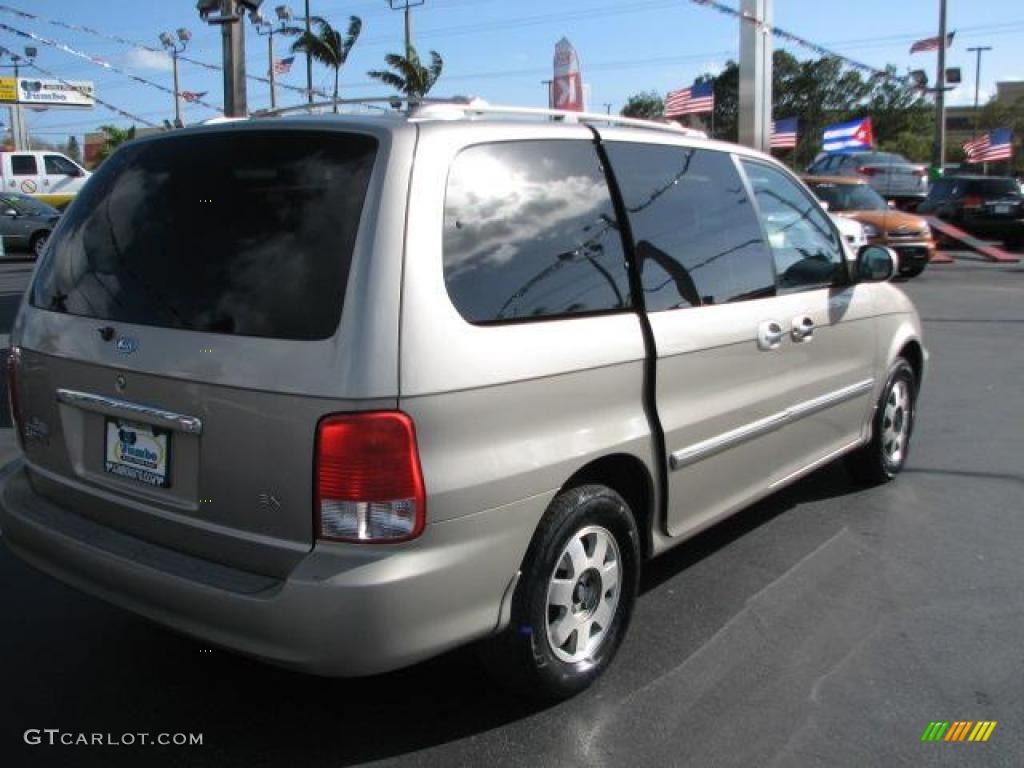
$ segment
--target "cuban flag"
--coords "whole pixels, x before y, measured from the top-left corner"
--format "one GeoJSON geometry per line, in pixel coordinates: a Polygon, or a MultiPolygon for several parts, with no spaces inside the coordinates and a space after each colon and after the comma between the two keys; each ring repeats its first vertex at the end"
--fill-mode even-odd
{"type": "Polygon", "coordinates": [[[868,117],[826,127],[823,137],[823,151],[828,152],[848,152],[872,149],[874,145],[873,132],[871,118],[868,117]]]}

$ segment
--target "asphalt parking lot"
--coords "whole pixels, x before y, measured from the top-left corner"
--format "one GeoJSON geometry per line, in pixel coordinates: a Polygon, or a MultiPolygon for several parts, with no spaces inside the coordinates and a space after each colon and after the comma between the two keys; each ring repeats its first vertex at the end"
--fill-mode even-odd
{"type": "MultiPolygon", "coordinates": [[[[65,587],[0,551],[0,757],[5,765],[342,766],[374,761],[406,766],[963,766],[1019,766],[1024,749],[1024,485],[1024,266],[965,261],[934,268],[904,286],[923,314],[931,360],[908,469],[895,483],[871,490],[856,490],[840,465],[830,466],[657,559],[647,569],[631,632],[606,678],[574,700],[543,710],[509,697],[488,680],[469,651],[460,651],[400,673],[363,680],[325,680],[285,672],[202,646],[65,587]],[[74,733],[202,733],[201,747],[27,746],[23,732],[46,727],[74,733]],[[933,720],[998,721],[987,743],[921,743],[922,731],[933,720]]],[[[1,265],[0,307],[7,332],[10,295],[18,296],[16,268],[1,265]]]]}

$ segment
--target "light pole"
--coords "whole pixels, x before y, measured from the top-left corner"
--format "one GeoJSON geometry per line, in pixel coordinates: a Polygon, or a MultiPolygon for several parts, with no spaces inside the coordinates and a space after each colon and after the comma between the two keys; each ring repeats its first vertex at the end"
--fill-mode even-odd
{"type": "Polygon", "coordinates": [[[25,46],[24,51],[24,57],[0,46],[0,57],[6,54],[11,58],[12,63],[7,65],[0,65],[14,70],[15,90],[15,101],[10,108],[10,125],[12,140],[16,150],[22,150],[26,151],[30,149],[30,140],[21,105],[17,101],[19,97],[19,75],[21,66],[31,66],[39,50],[33,46],[25,46]]]}
{"type": "Polygon", "coordinates": [[[992,50],[992,46],[981,46],[977,47],[970,47],[966,50],[970,52],[976,52],[977,57],[976,66],[976,77],[974,107],[974,117],[973,138],[976,139],[979,125],[979,102],[981,61],[983,53],[992,50]]]}
{"type": "Polygon", "coordinates": [[[932,165],[938,175],[941,175],[944,164],[946,135],[945,126],[945,66],[947,39],[946,23],[947,19],[947,0],[940,0],[939,41],[937,62],[936,95],[936,121],[932,157],[932,165]]]}
{"type": "Polygon", "coordinates": [[[275,10],[278,21],[277,25],[273,22],[265,18],[259,10],[250,11],[250,21],[254,24],[257,34],[268,38],[268,51],[270,90],[270,109],[276,109],[276,77],[274,49],[274,35],[283,31],[287,23],[293,17],[290,8],[285,5],[278,5],[275,10]]]}
{"type": "Polygon", "coordinates": [[[424,4],[426,0],[388,0],[389,6],[392,10],[400,10],[404,11],[404,31],[406,58],[410,60],[413,46],[412,41],[412,22],[411,9],[424,4]]]}
{"type": "Polygon", "coordinates": [[[189,30],[183,27],[176,30],[176,38],[169,33],[163,32],[158,36],[163,47],[172,56],[175,116],[175,126],[179,127],[183,125],[181,118],[181,96],[179,84],[179,77],[178,58],[180,53],[184,52],[191,38],[191,34],[189,30]]]}
{"type": "Polygon", "coordinates": [[[245,66],[244,28],[242,24],[242,14],[246,11],[257,11],[264,0],[197,0],[196,7],[201,19],[210,24],[222,26],[222,50],[224,81],[224,114],[229,117],[247,117],[247,100],[245,66]]]}

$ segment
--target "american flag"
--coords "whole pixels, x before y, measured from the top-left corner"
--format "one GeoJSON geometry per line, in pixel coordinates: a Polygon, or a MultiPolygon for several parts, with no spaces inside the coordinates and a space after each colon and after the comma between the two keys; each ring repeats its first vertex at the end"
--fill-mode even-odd
{"type": "MultiPolygon", "coordinates": [[[[910,53],[925,52],[939,49],[940,45],[940,36],[930,37],[914,42],[910,49],[910,53]]],[[[946,48],[952,47],[955,31],[947,34],[946,39],[946,48]]]]}
{"type": "Polygon", "coordinates": [[[1013,154],[1012,139],[1012,131],[1008,128],[1002,128],[988,133],[978,139],[966,142],[963,145],[967,161],[971,163],[981,163],[1012,159],[1013,154]]]}
{"type": "Polygon", "coordinates": [[[195,92],[184,90],[181,93],[181,97],[186,101],[192,103],[198,103],[208,92],[195,92]]]}
{"type": "Polygon", "coordinates": [[[770,141],[770,147],[780,149],[792,149],[796,147],[798,142],[798,118],[787,118],[774,121],[770,141]]]}
{"type": "Polygon", "coordinates": [[[713,83],[709,82],[670,92],[665,100],[665,117],[675,117],[688,114],[696,114],[714,112],[714,92],[713,83]]]}
{"type": "Polygon", "coordinates": [[[295,57],[294,56],[283,59],[275,59],[273,65],[273,73],[276,75],[288,74],[292,66],[295,57]]]}

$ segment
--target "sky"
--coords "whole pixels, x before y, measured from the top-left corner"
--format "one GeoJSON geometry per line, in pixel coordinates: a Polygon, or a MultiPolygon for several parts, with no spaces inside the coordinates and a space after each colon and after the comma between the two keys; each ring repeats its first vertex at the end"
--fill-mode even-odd
{"type": "MultiPolygon", "coordinates": [[[[553,46],[565,35],[577,48],[593,111],[620,110],[630,94],[651,89],[661,93],[690,84],[698,74],[716,71],[738,54],[738,21],[686,0],[427,0],[413,11],[413,41],[423,57],[435,49],[445,58],[444,74],[431,95],[473,95],[501,105],[546,106],[546,88],[541,81],[551,77],[553,46]]],[[[0,22],[106,60],[140,77],[172,88],[170,57],[40,21],[26,20],[2,10],[3,5],[159,47],[158,33],[186,26],[194,34],[186,55],[211,63],[220,64],[220,31],[199,21],[194,0],[0,0],[0,22]]],[[[911,41],[937,34],[939,0],[773,0],[775,25],[851,58],[880,68],[893,63],[902,73],[911,68],[925,68],[934,81],[936,53],[909,55],[911,41]]],[[[975,55],[966,48],[985,44],[995,49],[983,56],[982,102],[995,91],[995,81],[1024,80],[1024,4],[1019,0],[949,0],[948,29],[958,31],[946,65],[962,67],[964,84],[950,94],[950,104],[971,104],[974,97],[975,55]]],[[[351,13],[363,18],[363,31],[340,78],[343,97],[387,96],[390,90],[369,80],[367,70],[383,68],[385,53],[403,50],[403,14],[390,10],[387,0],[310,0],[313,12],[344,28],[351,13]]],[[[0,30],[0,45],[20,52],[27,43],[39,48],[38,64],[65,79],[94,81],[99,98],[157,124],[174,115],[172,96],[52,47],[0,30]]],[[[53,109],[27,113],[31,135],[56,144],[106,123],[125,126],[131,122],[98,105],[92,110],[53,109]]],[[[221,74],[181,62],[181,89],[207,93],[207,102],[223,105],[221,74]]],[[[266,76],[268,64],[267,40],[246,23],[248,73],[266,76]]],[[[268,85],[250,80],[248,94],[250,110],[269,106],[268,85]]],[[[184,105],[185,123],[206,120],[218,114],[200,105],[184,105]]],[[[300,56],[283,82],[297,86],[305,85],[305,61],[300,56]]],[[[314,64],[314,85],[329,91],[332,79],[328,70],[314,64]]],[[[278,106],[301,102],[302,94],[278,89],[278,106]]],[[[277,57],[287,56],[288,37],[276,36],[277,57]]],[[[815,57],[809,51],[776,42],[801,58],[815,57]]],[[[299,16],[304,0],[289,0],[299,16]]],[[[280,0],[265,0],[268,15],[280,0]]],[[[740,0],[724,0],[735,7],[740,0]]]]}

